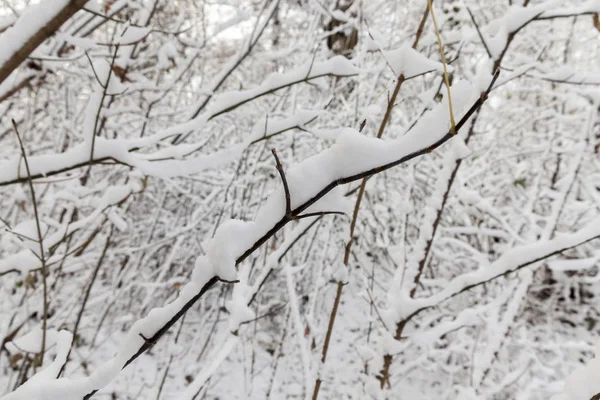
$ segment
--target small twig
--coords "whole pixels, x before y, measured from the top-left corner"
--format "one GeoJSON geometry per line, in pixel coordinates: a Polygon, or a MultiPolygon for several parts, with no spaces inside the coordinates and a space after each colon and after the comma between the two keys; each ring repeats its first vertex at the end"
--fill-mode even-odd
{"type": "Polygon", "coordinates": [[[388,331],[390,331],[389,330],[382,317],[377,306],[373,297],[370,289],[367,289],[366,291],[370,300],[371,304],[377,315],[377,316],[385,330],[388,331]]]}
{"type": "Polygon", "coordinates": [[[318,212],[308,213],[294,217],[294,219],[298,220],[301,219],[311,217],[321,216],[333,214],[336,215],[345,215],[345,213],[344,212],[336,211],[321,211],[323,212],[318,212]]]}
{"type": "Polygon", "coordinates": [[[148,344],[150,348],[151,347],[155,345],[157,341],[152,338],[148,338],[143,335],[142,333],[138,333],[138,335],[146,342],[144,343],[148,344]]]}
{"type": "Polygon", "coordinates": [[[313,66],[316,58],[317,51],[319,47],[318,44],[315,48],[315,49],[312,56],[311,63],[310,63],[308,71],[304,79],[304,81],[307,81],[308,83],[308,80],[312,71],[313,66]]]}
{"type": "Polygon", "coordinates": [[[59,371],[57,377],[60,377],[66,366],[69,360],[69,356],[71,353],[71,351],[77,340],[78,328],[90,295],[93,286],[97,277],[99,271],[107,252],[108,248],[110,244],[110,240],[113,232],[112,226],[110,232],[108,235],[104,246],[99,258],[93,271],[90,278],[89,283],[85,291],[80,309],[75,323],[72,331],[73,337],[74,342],[69,351],[66,358],[64,363],[59,371]]]}
{"type": "MultiPolygon", "coordinates": [[[[88,168],[85,173],[81,180],[84,185],[90,173],[93,164],[94,156],[95,140],[98,128],[98,123],[100,119],[100,115],[104,104],[104,101],[107,95],[108,87],[110,83],[111,75],[113,71],[114,65],[118,51],[120,46],[116,44],[111,63],[109,67],[105,84],[100,83],[103,89],[102,94],[94,122],[93,132],[92,133],[90,155],[88,168]]],[[[94,74],[96,73],[94,69],[94,74]]]]}
{"type": "Polygon", "coordinates": [[[129,25],[135,27],[141,28],[143,27],[130,22],[131,21],[126,21],[115,18],[108,15],[102,14],[91,9],[84,7],[83,6],[82,10],[93,15],[101,18],[105,20],[114,22],[122,24],[129,23],[129,25]]]}
{"type": "Polygon", "coordinates": [[[40,220],[36,200],[35,193],[32,181],[29,164],[21,137],[19,133],[16,121],[13,118],[11,121],[15,131],[19,144],[28,176],[28,180],[31,193],[38,237],[38,241],[40,254],[40,259],[42,266],[43,297],[42,340],[39,360],[38,361],[38,366],[42,366],[45,352],[47,324],[48,304],[48,297],[46,276],[47,272],[43,242],[43,236],[41,230],[40,220]]]}
{"type": "Polygon", "coordinates": [[[276,161],[276,167],[280,175],[284,189],[286,205],[286,209],[285,216],[292,216],[291,205],[291,198],[289,189],[286,177],[281,163],[277,154],[276,149],[273,148],[271,151],[276,161]]]}
{"type": "Polygon", "coordinates": [[[480,30],[479,26],[476,22],[474,16],[471,11],[469,7],[466,7],[467,10],[479,36],[486,51],[490,59],[494,59],[489,49],[482,33],[480,30]]]}
{"type": "MultiPolygon", "coordinates": [[[[389,62],[387,58],[379,46],[377,46],[377,50],[380,54],[394,75],[398,75],[397,73],[389,62]]],[[[375,39],[372,35],[370,28],[365,18],[364,22],[367,28],[367,32],[372,41],[375,43],[375,39]]]]}
{"type": "Polygon", "coordinates": [[[231,284],[239,283],[241,281],[239,280],[234,280],[232,281],[226,280],[219,278],[219,282],[221,282],[231,284]]]}
{"type": "Polygon", "coordinates": [[[91,59],[87,51],[84,52],[84,53],[87,58],[89,62],[94,75],[99,85],[104,89],[106,89],[106,88],[105,84],[102,83],[98,75],[91,59]]]}

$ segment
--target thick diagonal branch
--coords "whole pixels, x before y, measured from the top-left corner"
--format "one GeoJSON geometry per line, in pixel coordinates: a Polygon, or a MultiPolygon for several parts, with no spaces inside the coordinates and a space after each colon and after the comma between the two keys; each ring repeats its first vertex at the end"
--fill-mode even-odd
{"type": "Polygon", "coordinates": [[[0,57],[0,84],[43,42],[52,35],[72,16],[86,4],[88,0],[71,0],[66,2],[62,1],[63,5],[58,10],[53,17],[47,15],[50,3],[56,3],[56,0],[47,0],[29,10],[18,20],[17,20],[12,28],[4,32],[0,38],[0,48],[5,49],[12,49],[16,40],[23,41],[22,45],[7,53],[4,57],[0,57]],[[29,32],[33,29],[30,27],[32,16],[37,13],[42,18],[46,18],[42,25],[22,39],[21,32],[29,32]]]}

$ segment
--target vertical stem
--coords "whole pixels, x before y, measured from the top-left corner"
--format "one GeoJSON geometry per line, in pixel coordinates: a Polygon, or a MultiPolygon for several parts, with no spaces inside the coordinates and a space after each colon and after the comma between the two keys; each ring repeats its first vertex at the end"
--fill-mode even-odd
{"type": "Polygon", "coordinates": [[[449,108],[451,127],[450,133],[455,134],[456,132],[456,126],[454,118],[452,102],[450,88],[449,78],[447,68],[447,64],[443,48],[443,44],[434,13],[432,6],[432,0],[428,0],[428,8],[430,12],[438,42],[440,55],[442,60],[444,73],[444,78],[445,84],[447,91],[449,108]]]}
{"type": "Polygon", "coordinates": [[[23,143],[19,133],[16,121],[13,118],[12,122],[16,135],[18,139],[21,151],[24,161],[28,177],[29,189],[30,187],[38,237],[38,241],[40,254],[40,259],[42,266],[43,301],[42,338],[41,349],[39,358],[37,361],[37,366],[42,366],[44,357],[46,344],[47,318],[48,305],[47,282],[46,277],[47,273],[47,269],[45,261],[45,255],[43,243],[43,236],[41,230],[39,215],[37,207],[35,193],[27,157],[23,143]]]}
{"type": "MultiPolygon", "coordinates": [[[[333,330],[335,320],[339,307],[343,290],[344,283],[338,280],[336,295],[330,316],[327,330],[322,352],[322,363],[325,363],[333,330]]],[[[349,239],[345,248],[344,261],[344,265],[348,266],[359,211],[361,202],[366,188],[367,178],[363,178],[355,204],[350,229],[349,239]]],[[[399,92],[405,78],[402,73],[397,79],[397,82],[391,97],[388,102],[385,114],[377,133],[377,138],[381,138],[389,120],[399,92]]],[[[413,50],[417,47],[429,12],[429,7],[426,8],[417,30],[415,39],[412,45],[413,50]]],[[[312,399],[317,400],[322,381],[317,377],[312,399]]]]}

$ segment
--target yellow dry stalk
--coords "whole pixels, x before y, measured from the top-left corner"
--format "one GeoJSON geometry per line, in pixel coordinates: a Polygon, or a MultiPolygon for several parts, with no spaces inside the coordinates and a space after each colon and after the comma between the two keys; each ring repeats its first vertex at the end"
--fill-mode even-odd
{"type": "Polygon", "coordinates": [[[371,105],[372,105],[376,104],[384,93],[390,89],[391,85],[395,83],[397,81],[394,79],[379,93],[371,103],[371,105]]]}
{"type": "Polygon", "coordinates": [[[456,126],[454,118],[452,102],[450,88],[449,80],[449,76],[447,70],[447,64],[443,48],[443,44],[434,13],[432,5],[432,0],[428,0],[428,6],[432,19],[438,43],[444,71],[444,77],[445,85],[447,89],[449,109],[451,126],[450,133],[454,135],[456,132],[456,126]]]}

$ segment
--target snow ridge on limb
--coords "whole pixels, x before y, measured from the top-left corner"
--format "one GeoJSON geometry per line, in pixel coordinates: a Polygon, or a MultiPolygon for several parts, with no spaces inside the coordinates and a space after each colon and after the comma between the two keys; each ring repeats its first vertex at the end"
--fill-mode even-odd
{"type": "MultiPolygon", "coordinates": [[[[305,212],[314,212],[336,208],[345,211],[349,208],[343,190],[337,186],[370,176],[432,151],[453,137],[449,130],[446,100],[428,113],[405,135],[397,139],[389,141],[366,137],[346,131],[331,148],[305,160],[287,171],[287,179],[291,196],[291,215],[286,214],[283,189],[275,191],[261,208],[253,222],[231,220],[221,225],[208,245],[207,255],[199,257],[196,261],[191,280],[182,289],[178,298],[165,306],[151,310],[148,315],[133,324],[120,346],[118,353],[87,377],[57,379],[31,389],[24,396],[33,396],[42,400],[60,397],[64,400],[88,399],[115,378],[119,372],[151,347],[213,286],[221,280],[228,282],[236,281],[237,275],[236,267],[285,225],[305,212]]],[[[486,99],[486,94],[477,93],[467,81],[459,81],[452,88],[457,114],[463,116],[456,126],[459,130],[486,99]],[[472,106],[465,110],[470,101],[472,106]]],[[[28,397],[13,396],[2,400],[14,400],[28,397]]],[[[494,80],[488,90],[493,86],[494,80]]]]}
{"type": "Polygon", "coordinates": [[[447,284],[444,289],[431,296],[412,300],[406,300],[407,305],[401,314],[411,316],[436,305],[454,296],[506,274],[537,263],[550,257],[598,238],[600,238],[600,218],[597,218],[575,233],[567,234],[561,234],[551,240],[541,241],[517,247],[506,252],[497,260],[489,265],[472,272],[458,276],[447,284]]]}
{"type": "Polygon", "coordinates": [[[0,84],[4,81],[38,46],[59,28],[65,22],[86,4],[89,0],[45,0],[39,4],[29,7],[12,26],[0,35],[0,84]]]}
{"type": "MultiPolygon", "coordinates": [[[[105,139],[101,137],[95,137],[93,160],[89,156],[88,146],[79,144],[62,153],[30,156],[32,177],[49,176],[94,164],[111,161],[139,168],[144,172],[151,173],[158,170],[145,160],[148,156],[137,156],[136,152],[143,148],[151,146],[167,138],[192,130],[198,129],[212,119],[260,97],[273,93],[278,90],[303,82],[326,76],[346,77],[356,75],[361,71],[343,56],[337,56],[325,61],[309,62],[283,74],[273,74],[267,77],[263,83],[255,88],[242,91],[227,92],[214,97],[213,102],[206,111],[196,118],[151,136],[137,139],[105,139]]],[[[27,179],[23,172],[19,173],[19,158],[16,157],[0,163],[0,186],[21,182],[27,179]]],[[[164,172],[163,168],[159,168],[160,172],[164,172]]],[[[198,169],[196,164],[192,169],[198,169]]],[[[169,177],[176,176],[171,173],[169,177]]]]}

